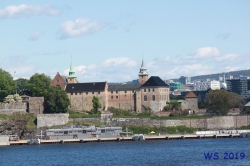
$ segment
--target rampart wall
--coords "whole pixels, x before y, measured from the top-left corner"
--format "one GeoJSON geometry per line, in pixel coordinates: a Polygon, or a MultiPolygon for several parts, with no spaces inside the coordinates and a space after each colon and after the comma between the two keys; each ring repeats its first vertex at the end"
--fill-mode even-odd
{"type": "Polygon", "coordinates": [[[101,118],[71,118],[69,119],[69,114],[39,114],[37,117],[37,127],[39,128],[41,127],[61,125],[65,125],[69,120],[75,122],[78,121],[83,121],[97,123],[105,123],[105,121],[107,125],[118,126],[127,126],[131,125],[140,126],[159,126],[157,127],[164,126],[168,127],[171,126],[181,126],[181,125],[194,128],[201,128],[206,130],[221,129],[235,129],[244,126],[250,125],[250,116],[224,116],[208,118],[196,119],[192,119],[170,120],[156,120],[148,118],[115,118],[104,116],[101,118]]]}
{"type": "Polygon", "coordinates": [[[26,113],[27,105],[26,103],[0,103],[0,114],[6,114],[11,115],[15,113],[24,114],[26,113]]]}
{"type": "Polygon", "coordinates": [[[49,127],[53,126],[66,125],[64,124],[68,123],[69,119],[69,114],[38,114],[37,117],[37,128],[44,127],[49,127]]]}

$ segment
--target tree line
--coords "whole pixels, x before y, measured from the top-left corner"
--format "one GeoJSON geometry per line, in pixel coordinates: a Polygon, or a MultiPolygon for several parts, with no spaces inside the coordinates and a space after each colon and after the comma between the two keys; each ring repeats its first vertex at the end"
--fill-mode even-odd
{"type": "Polygon", "coordinates": [[[12,94],[27,95],[31,97],[44,97],[45,104],[44,102],[45,113],[64,113],[68,111],[68,106],[70,105],[70,101],[65,90],[64,91],[61,87],[55,86],[50,86],[51,81],[50,77],[43,74],[36,73],[29,78],[31,79],[20,78],[16,80],[14,80],[10,73],[0,68],[0,102],[4,101],[5,97],[12,94]]]}

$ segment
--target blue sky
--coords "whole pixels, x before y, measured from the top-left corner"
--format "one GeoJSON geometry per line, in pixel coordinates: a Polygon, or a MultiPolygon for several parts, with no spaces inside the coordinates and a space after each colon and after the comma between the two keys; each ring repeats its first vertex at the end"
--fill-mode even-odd
{"type": "Polygon", "coordinates": [[[227,72],[228,71],[249,69],[250,55],[250,1],[246,0],[233,1],[227,0],[219,0],[201,1],[197,0],[187,1],[157,1],[141,0],[134,1],[130,0],[122,1],[109,0],[105,1],[82,1],[78,0],[72,1],[50,1],[46,0],[40,1],[23,1],[14,0],[1,2],[0,7],[0,67],[9,72],[15,78],[28,78],[35,73],[44,73],[53,78],[57,72],[67,76],[70,64],[71,57],[79,82],[105,81],[112,82],[122,82],[137,79],[142,57],[142,55],[150,76],[159,76],[163,79],[178,78],[183,75],[188,76],[227,72]]]}

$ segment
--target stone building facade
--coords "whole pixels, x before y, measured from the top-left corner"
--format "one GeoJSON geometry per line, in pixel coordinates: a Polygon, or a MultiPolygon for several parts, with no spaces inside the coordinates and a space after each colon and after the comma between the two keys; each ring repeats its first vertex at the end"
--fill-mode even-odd
{"type": "Polygon", "coordinates": [[[68,98],[70,99],[70,103],[71,103],[69,107],[71,110],[79,112],[84,111],[88,111],[92,109],[92,100],[94,96],[98,97],[101,104],[102,108],[101,110],[106,111],[108,106],[108,87],[107,82],[93,82],[91,83],[77,83],[67,84],[66,90],[67,92],[68,98]]]}
{"type": "Polygon", "coordinates": [[[191,91],[185,96],[185,100],[181,102],[181,106],[182,110],[191,110],[193,111],[198,110],[198,99],[196,95],[191,91]]]}
{"type": "MultiPolygon", "coordinates": [[[[148,74],[147,70],[144,65],[144,60],[142,63],[138,76],[138,83],[132,84],[109,84],[106,82],[96,82],[82,83],[78,83],[77,78],[74,71],[71,62],[70,68],[69,75],[67,79],[67,84],[65,89],[67,93],[71,103],[69,107],[72,111],[77,111],[79,112],[84,111],[88,111],[92,109],[92,100],[94,96],[98,97],[102,106],[101,111],[107,111],[108,107],[112,107],[139,112],[142,112],[144,107],[150,108],[153,112],[160,112],[169,100],[169,86],[162,80],[157,76],[153,76],[148,79],[148,74]]],[[[51,81],[54,82],[50,85],[58,86],[54,83],[58,77],[57,76],[51,81]]]]}
{"type": "Polygon", "coordinates": [[[153,112],[157,112],[162,111],[164,106],[166,106],[166,102],[169,102],[169,86],[162,80],[157,76],[152,76],[141,86],[140,91],[141,89],[141,105],[151,108],[151,109],[153,112]]]}

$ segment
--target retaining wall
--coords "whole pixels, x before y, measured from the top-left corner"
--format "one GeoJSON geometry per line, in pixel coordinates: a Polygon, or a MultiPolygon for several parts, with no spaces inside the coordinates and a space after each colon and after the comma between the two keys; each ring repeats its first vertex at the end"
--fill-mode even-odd
{"type": "Polygon", "coordinates": [[[27,106],[26,103],[0,103],[0,114],[6,114],[11,115],[15,113],[24,114],[26,113],[27,106]]]}
{"type": "Polygon", "coordinates": [[[44,127],[49,127],[53,126],[66,125],[64,124],[68,123],[69,119],[69,114],[38,114],[37,117],[37,128],[44,127]]]}

